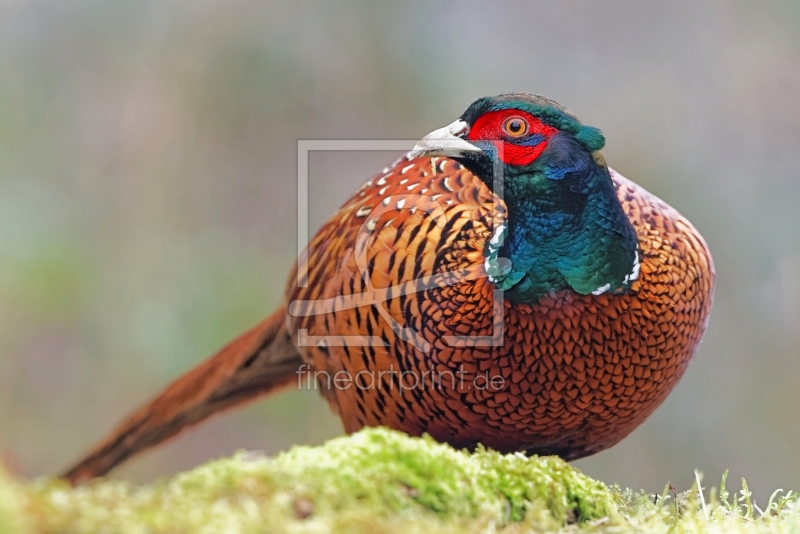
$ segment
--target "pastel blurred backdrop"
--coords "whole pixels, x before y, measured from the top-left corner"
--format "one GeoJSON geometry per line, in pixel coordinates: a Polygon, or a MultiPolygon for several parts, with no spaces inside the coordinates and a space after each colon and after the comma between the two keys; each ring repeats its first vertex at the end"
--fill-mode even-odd
{"type": "MultiPolygon", "coordinates": [[[[667,481],[687,489],[698,467],[713,484],[725,468],[747,478],[760,503],[777,487],[800,489],[800,166],[800,4],[792,0],[742,0],[499,2],[455,1],[422,2],[203,0],[7,0],[0,4],[0,445],[3,461],[25,477],[61,471],[126,413],[277,306],[296,249],[296,143],[298,139],[414,139],[455,119],[475,97],[513,90],[539,92],[559,100],[606,133],[609,164],[680,209],[706,236],[716,259],[718,286],[709,332],[685,377],[662,407],[631,436],[612,449],[575,464],[602,481],[660,492],[667,481]]],[[[275,453],[296,443],[317,444],[343,430],[315,391],[293,391],[219,417],[114,472],[114,476],[143,482],[243,448],[275,453]]],[[[396,157],[393,153],[314,153],[311,158],[311,231],[344,201],[352,189],[396,157]]]]}

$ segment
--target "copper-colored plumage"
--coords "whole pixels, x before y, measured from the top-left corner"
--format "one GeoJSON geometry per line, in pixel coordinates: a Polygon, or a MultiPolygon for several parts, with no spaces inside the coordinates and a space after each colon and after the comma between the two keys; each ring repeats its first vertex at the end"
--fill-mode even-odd
{"type": "Polygon", "coordinates": [[[535,305],[505,303],[503,345],[494,347],[454,347],[445,342],[445,336],[491,336],[498,333],[492,320],[493,286],[483,272],[483,249],[506,211],[484,184],[453,160],[401,160],[385,175],[365,184],[317,234],[308,252],[308,288],[299,288],[291,277],[287,301],[313,301],[360,294],[368,290],[360,274],[353,245],[371,215],[358,216],[389,200],[388,211],[378,217],[364,253],[369,279],[388,313],[400,326],[413,328],[432,347],[428,353],[400,340],[371,304],[332,313],[288,318],[289,330],[306,329],[311,336],[369,334],[385,340],[385,346],[305,346],[298,349],[316,370],[332,376],[341,370],[354,377],[364,370],[363,386],[374,376],[373,387],[332,387],[324,392],[350,433],[364,426],[385,425],[417,435],[425,432],[457,446],[485,445],[501,451],[527,450],[574,459],[605,449],[622,439],[661,403],[683,373],[704,332],[711,301],[714,273],[708,248],[691,224],[673,209],[631,181],[611,171],[618,196],[639,237],[642,255],[641,274],[629,294],[580,295],[570,290],[545,296],[535,305]],[[411,199],[396,207],[410,192],[433,197],[445,214],[437,227],[435,215],[412,209],[411,199]],[[432,275],[442,275],[435,288],[397,296],[397,286],[432,275]],[[446,378],[434,388],[409,387],[425,370],[446,378]],[[413,371],[404,388],[388,372],[377,382],[379,371],[413,371]],[[475,376],[503,377],[504,388],[494,392],[475,376]],[[451,273],[465,270],[462,281],[454,282],[451,273]],[[448,372],[465,371],[453,382],[448,372]]]}
{"type": "Polygon", "coordinates": [[[618,197],[638,236],[641,255],[640,276],[626,294],[581,295],[571,290],[545,295],[534,305],[502,302],[502,322],[493,311],[494,286],[484,271],[484,249],[506,216],[505,204],[458,162],[443,158],[403,159],[363,186],[317,233],[300,265],[302,287],[298,286],[297,269],[290,275],[286,299],[287,306],[176,383],[133,416],[65,476],[74,483],[103,474],[128,457],[167,438],[217,411],[296,381],[299,366],[305,364],[349,433],[366,426],[384,425],[416,435],[426,433],[457,446],[484,445],[502,451],[524,450],[574,459],[612,446],[635,428],[664,400],[683,373],[705,330],[712,299],[714,272],[711,257],[702,237],[679,213],[640,187],[611,171],[618,197]],[[337,375],[355,380],[349,387],[333,381],[337,375]],[[493,389],[483,378],[497,378],[493,389]],[[473,336],[454,342],[452,336],[473,336]]]}

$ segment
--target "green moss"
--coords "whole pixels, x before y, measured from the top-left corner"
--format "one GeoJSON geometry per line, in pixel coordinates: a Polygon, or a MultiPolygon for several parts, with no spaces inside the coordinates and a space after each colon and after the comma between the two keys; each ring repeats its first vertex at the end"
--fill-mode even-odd
{"type": "Polygon", "coordinates": [[[0,532],[108,532],[210,532],[403,532],[541,532],[545,531],[618,532],[800,532],[800,508],[793,507],[792,498],[775,499],[763,516],[746,503],[744,492],[730,504],[726,492],[703,510],[695,492],[661,498],[610,488],[581,474],[558,458],[500,454],[483,450],[470,454],[427,439],[418,439],[384,429],[372,429],[331,441],[320,447],[297,447],[272,459],[243,453],[209,463],[165,481],[142,487],[119,481],[99,480],[73,490],[60,481],[45,479],[21,485],[0,474],[0,532]]]}
{"type": "Polygon", "coordinates": [[[23,534],[30,531],[30,525],[27,507],[28,503],[24,488],[10,478],[2,469],[2,464],[0,464],[0,533],[19,533],[23,534]]]}

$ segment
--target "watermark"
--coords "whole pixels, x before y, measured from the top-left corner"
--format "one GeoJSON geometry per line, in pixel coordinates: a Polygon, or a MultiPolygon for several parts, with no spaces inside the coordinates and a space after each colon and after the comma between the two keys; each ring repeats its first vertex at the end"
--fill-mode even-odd
{"type": "Polygon", "coordinates": [[[456,371],[428,369],[420,372],[416,371],[395,369],[391,364],[388,369],[374,370],[362,370],[354,374],[343,369],[332,374],[326,371],[314,370],[309,364],[302,364],[296,372],[298,378],[297,385],[298,389],[316,389],[320,387],[325,389],[348,390],[353,388],[363,390],[424,390],[428,389],[435,390],[448,389],[462,391],[473,390],[495,392],[502,391],[505,386],[505,378],[500,375],[491,375],[487,372],[475,374],[468,373],[461,364],[456,371]]]}
{"type": "MultiPolygon", "coordinates": [[[[382,304],[391,299],[489,276],[482,264],[464,270],[441,272],[386,288],[374,288],[369,273],[367,253],[372,233],[380,229],[375,224],[382,213],[402,209],[414,209],[428,214],[440,229],[446,225],[445,209],[437,200],[438,195],[410,193],[386,196],[378,205],[359,215],[363,221],[354,242],[354,260],[365,287],[361,293],[311,301],[294,301],[288,304],[288,312],[294,317],[320,315],[372,305],[398,338],[425,353],[431,352],[431,345],[418,332],[397,322],[382,304]]],[[[398,151],[409,152],[417,141],[405,140],[299,140],[298,145],[297,174],[297,245],[298,249],[297,272],[297,287],[308,287],[309,227],[309,154],[314,151],[398,151]]],[[[496,289],[492,295],[492,334],[487,336],[469,335],[448,335],[441,337],[449,347],[502,347],[504,340],[504,312],[503,291],[496,289]]],[[[306,329],[299,329],[296,337],[298,346],[386,346],[386,342],[379,336],[329,334],[321,336],[310,335],[306,329]]],[[[503,176],[502,153],[494,157],[492,188],[495,197],[503,201],[503,176]]],[[[386,175],[404,159],[402,158],[384,170],[386,175]]]]}

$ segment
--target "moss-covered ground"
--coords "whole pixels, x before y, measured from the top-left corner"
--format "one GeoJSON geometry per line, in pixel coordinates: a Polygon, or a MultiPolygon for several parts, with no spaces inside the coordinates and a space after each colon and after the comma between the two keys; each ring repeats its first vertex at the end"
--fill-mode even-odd
{"type": "Polygon", "coordinates": [[[701,501],[696,487],[679,494],[668,491],[658,496],[611,488],[580,473],[558,458],[503,455],[491,451],[463,452],[427,439],[419,439],[383,429],[371,429],[315,447],[297,447],[272,459],[241,452],[231,458],[218,460],[146,487],[113,480],[99,480],[75,489],[50,478],[23,484],[0,472],[0,533],[230,533],[295,532],[300,533],[355,532],[374,533],[505,532],[510,533],[537,532],[800,532],[800,506],[795,495],[778,493],[763,510],[751,504],[746,486],[733,495],[711,489],[701,501]]]}

